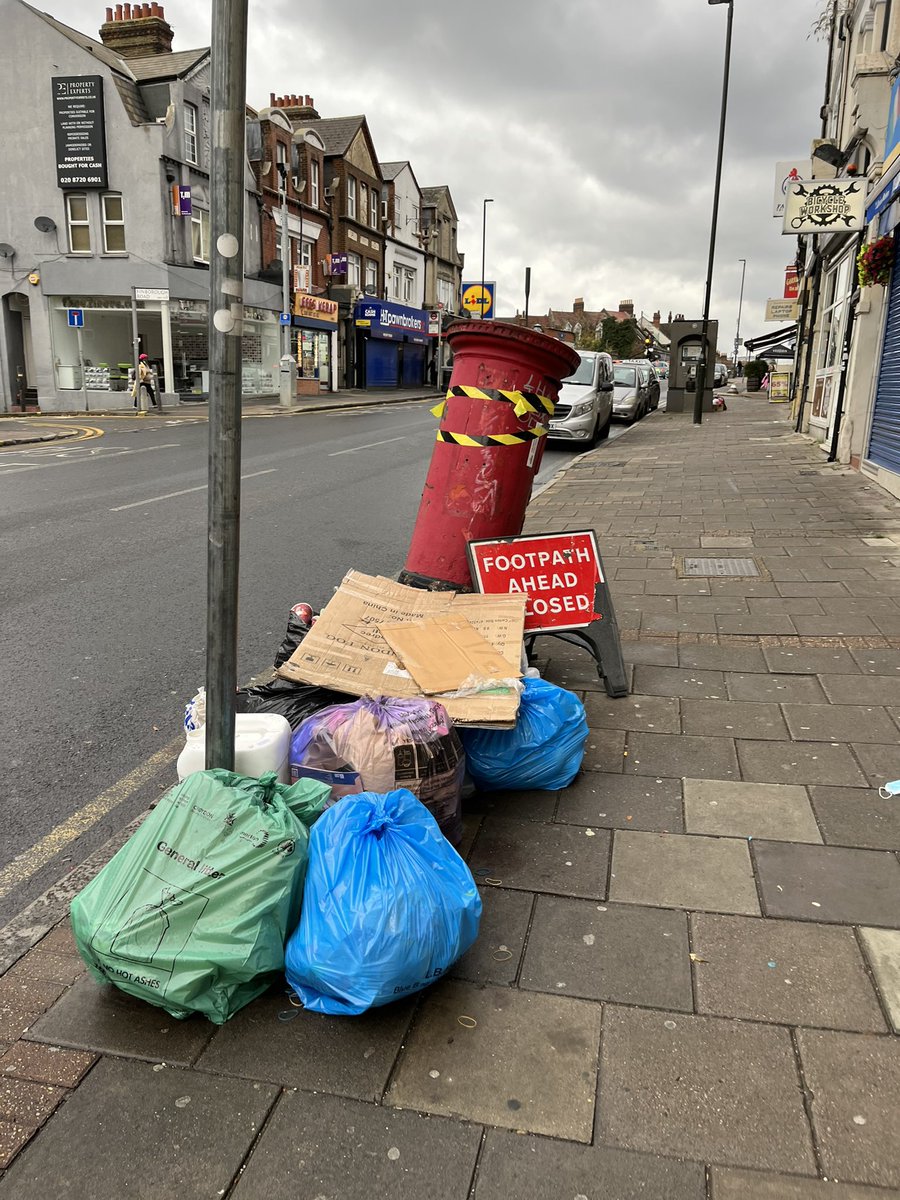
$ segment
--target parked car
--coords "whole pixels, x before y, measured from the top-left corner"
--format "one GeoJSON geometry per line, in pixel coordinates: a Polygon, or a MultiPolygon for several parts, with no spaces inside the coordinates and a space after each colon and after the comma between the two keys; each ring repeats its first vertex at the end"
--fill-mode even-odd
{"type": "Polygon", "coordinates": [[[581,363],[574,373],[562,381],[559,399],[549,425],[548,436],[554,439],[578,441],[592,445],[608,436],[612,415],[613,379],[613,363],[608,353],[590,351],[579,351],[581,363]]]}
{"type": "Polygon", "coordinates": [[[650,400],[650,409],[654,411],[659,407],[661,389],[656,365],[647,360],[641,359],[637,360],[622,360],[622,365],[636,366],[641,374],[642,383],[648,388],[650,400]]]}
{"type": "MultiPolygon", "coordinates": [[[[728,382],[728,370],[726,365],[721,363],[714,363],[712,388],[718,388],[726,386],[728,382]]],[[[696,390],[696,365],[691,368],[685,386],[685,390],[691,392],[696,390]]]]}
{"type": "MultiPolygon", "coordinates": [[[[649,371],[645,367],[632,363],[618,363],[614,370],[613,415],[632,424],[652,409],[649,371]]],[[[657,379],[656,384],[657,403],[658,403],[659,385],[657,379]]]]}

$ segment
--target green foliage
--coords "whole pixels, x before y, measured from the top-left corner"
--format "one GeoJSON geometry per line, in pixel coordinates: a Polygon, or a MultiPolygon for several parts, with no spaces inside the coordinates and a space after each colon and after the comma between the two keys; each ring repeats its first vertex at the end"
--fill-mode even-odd
{"type": "Polygon", "coordinates": [[[615,317],[607,317],[603,323],[599,348],[609,353],[613,358],[626,359],[638,356],[642,357],[644,353],[643,335],[634,320],[630,318],[620,322],[615,317]]]}
{"type": "Polygon", "coordinates": [[[753,378],[762,379],[769,370],[769,364],[763,359],[750,360],[745,364],[744,373],[746,378],[753,378]]]}

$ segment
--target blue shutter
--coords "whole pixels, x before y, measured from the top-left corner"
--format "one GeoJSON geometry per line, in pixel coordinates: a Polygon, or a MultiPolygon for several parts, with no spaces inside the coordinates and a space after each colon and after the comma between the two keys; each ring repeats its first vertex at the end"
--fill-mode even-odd
{"type": "Polygon", "coordinates": [[[868,452],[868,459],[879,466],[900,474],[900,265],[893,270],[888,301],[889,307],[874,405],[868,452]]]}
{"type": "Polygon", "coordinates": [[[369,337],[365,339],[366,369],[366,388],[388,388],[397,387],[399,372],[399,345],[395,342],[369,337]]]}

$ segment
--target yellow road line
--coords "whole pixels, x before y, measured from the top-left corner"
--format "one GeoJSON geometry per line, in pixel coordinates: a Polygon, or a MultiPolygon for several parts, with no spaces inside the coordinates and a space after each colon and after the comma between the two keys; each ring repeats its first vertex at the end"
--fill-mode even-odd
{"type": "Polygon", "coordinates": [[[75,430],[76,434],[63,440],[72,441],[90,440],[104,436],[104,430],[97,427],[92,427],[84,425],[64,425],[57,421],[43,421],[35,420],[28,422],[29,426],[51,429],[67,433],[71,430],[75,430]]]}
{"type": "Polygon", "coordinates": [[[179,737],[153,755],[147,761],[117,782],[91,802],[48,833],[41,841],[12,860],[0,873],[0,899],[34,875],[72,842],[90,829],[119,805],[123,803],[167,765],[174,767],[174,759],[184,739],[179,737]]]}

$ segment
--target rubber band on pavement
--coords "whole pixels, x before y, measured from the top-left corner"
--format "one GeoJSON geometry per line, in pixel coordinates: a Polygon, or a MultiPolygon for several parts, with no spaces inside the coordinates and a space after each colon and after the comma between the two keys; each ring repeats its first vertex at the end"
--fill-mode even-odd
{"type": "Polygon", "coordinates": [[[458,1023],[468,1029],[473,1029],[477,1027],[477,1023],[476,1019],[468,1015],[463,1014],[463,1015],[458,1016],[458,1023]]]}

